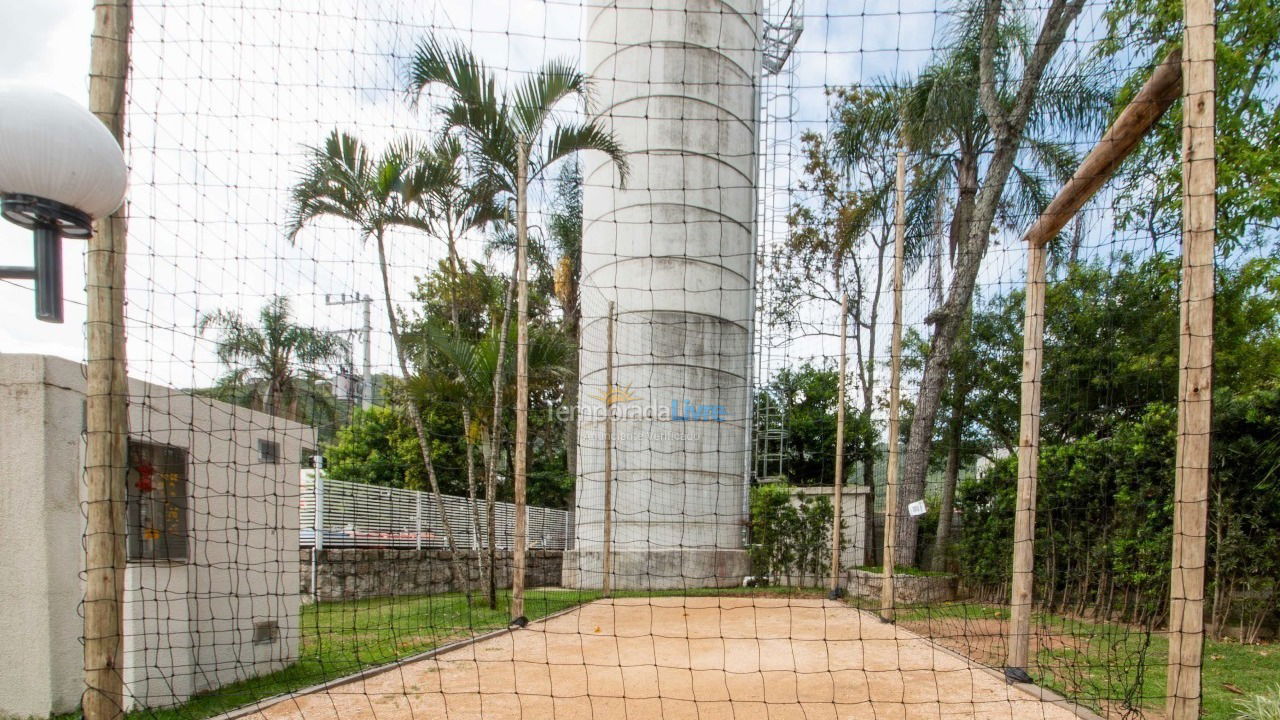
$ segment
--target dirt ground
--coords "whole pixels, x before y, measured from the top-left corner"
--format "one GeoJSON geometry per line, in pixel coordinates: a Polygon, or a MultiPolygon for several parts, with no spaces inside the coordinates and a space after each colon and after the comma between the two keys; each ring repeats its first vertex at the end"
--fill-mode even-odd
{"type": "Polygon", "coordinates": [[[264,709],[253,718],[323,720],[448,718],[457,720],[488,719],[621,720],[659,718],[674,720],[755,720],[897,718],[981,718],[1065,720],[1078,717],[1067,708],[1042,702],[987,671],[901,627],[881,623],[874,616],[832,601],[770,598],[706,598],[604,599],[526,628],[312,694],[283,701],[264,709]]]}

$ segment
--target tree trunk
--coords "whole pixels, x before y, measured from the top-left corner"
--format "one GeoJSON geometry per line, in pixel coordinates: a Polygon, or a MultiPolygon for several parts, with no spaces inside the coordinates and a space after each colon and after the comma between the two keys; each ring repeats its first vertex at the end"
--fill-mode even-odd
{"type": "Polygon", "coordinates": [[[945,557],[950,535],[955,493],[960,463],[960,447],[962,436],[965,402],[963,394],[964,388],[956,387],[953,392],[957,396],[953,403],[952,414],[948,429],[948,455],[942,490],[932,563],[933,570],[940,571],[945,569],[945,557]]]}
{"type": "MultiPolygon", "coordinates": [[[[472,417],[471,408],[464,404],[462,411],[468,496],[470,511],[472,546],[476,553],[477,570],[482,579],[485,574],[485,553],[481,551],[480,534],[480,515],[477,498],[477,485],[474,460],[475,442],[472,432],[472,417]]],[[[457,289],[461,271],[452,224],[450,222],[447,231],[448,255],[451,273],[450,286],[450,314],[455,342],[461,341],[461,328],[457,289]]],[[[468,579],[468,591],[471,584],[468,579]]],[[[460,378],[464,383],[466,378],[460,378]]]]}
{"type": "Polygon", "coordinates": [[[978,272],[989,242],[989,221],[981,233],[970,227],[977,190],[977,158],[961,157],[957,164],[960,188],[950,232],[952,238],[966,238],[959,245],[956,267],[946,301],[925,320],[936,324],[918,394],[907,447],[896,516],[895,565],[914,566],[916,561],[918,519],[906,513],[907,504],[922,498],[933,441],[933,430],[950,364],[952,351],[971,302],[978,272]]]}
{"type": "Polygon", "coordinates": [[[580,327],[581,311],[576,299],[578,295],[574,292],[571,306],[564,308],[566,329],[572,339],[572,350],[567,370],[570,380],[565,383],[564,404],[571,412],[566,420],[565,433],[566,471],[576,484],[578,467],[577,452],[578,414],[579,392],[578,378],[580,339],[580,327]]]}
{"type": "Polygon", "coordinates": [[[501,403],[502,391],[504,387],[504,370],[512,302],[515,289],[515,279],[514,274],[504,297],[503,317],[500,328],[498,351],[492,383],[493,395],[493,402],[489,444],[490,452],[486,474],[486,508],[488,540],[488,573],[487,590],[490,609],[497,610],[496,586],[497,582],[496,565],[496,477],[498,460],[502,443],[502,422],[501,403]]]}
{"type": "MultiPolygon", "coordinates": [[[[470,605],[470,591],[461,568],[455,538],[446,512],[430,452],[430,447],[418,404],[412,393],[406,393],[405,398],[427,472],[430,485],[450,551],[450,570],[456,587],[466,594],[467,600],[470,605]]],[[[385,251],[383,232],[379,229],[375,234],[379,263],[390,330],[399,366],[403,376],[407,380],[410,376],[404,350],[402,344],[391,293],[385,251]]]]}
{"type": "Polygon", "coordinates": [[[511,618],[518,621],[524,617],[526,502],[528,458],[528,423],[529,403],[528,348],[529,299],[528,294],[528,235],[527,202],[528,146],[522,142],[518,148],[517,199],[517,362],[516,373],[514,483],[513,490],[515,510],[515,536],[513,540],[511,618]]]}
{"type": "Polygon", "coordinates": [[[903,511],[910,501],[919,499],[923,492],[938,405],[953,346],[969,308],[980,266],[990,240],[990,232],[1045,71],[1060,47],[1066,32],[1083,8],[1084,0],[1054,0],[1045,12],[1041,28],[1018,82],[1012,108],[1003,107],[998,98],[995,78],[995,37],[1002,5],[998,0],[988,0],[984,9],[979,58],[980,82],[976,92],[994,139],[984,183],[977,183],[977,154],[973,151],[972,177],[966,177],[970,167],[963,157],[959,167],[962,198],[968,184],[978,189],[974,197],[971,214],[957,207],[956,239],[961,239],[951,286],[943,306],[930,315],[935,331],[921,381],[901,485],[906,497],[899,497],[895,559],[904,564],[914,563],[917,521],[903,511]]]}
{"type": "MultiPolygon", "coordinates": [[[[882,296],[885,258],[890,241],[890,237],[883,237],[877,247],[877,266],[876,281],[871,302],[871,311],[868,331],[869,347],[865,363],[863,390],[863,419],[871,418],[874,408],[874,400],[876,352],[875,353],[880,300],[882,296]]],[[[874,565],[874,548],[881,546],[876,536],[874,526],[874,511],[876,494],[875,485],[875,447],[870,447],[863,464],[863,483],[869,490],[866,503],[866,514],[864,531],[865,563],[874,565]]]]}

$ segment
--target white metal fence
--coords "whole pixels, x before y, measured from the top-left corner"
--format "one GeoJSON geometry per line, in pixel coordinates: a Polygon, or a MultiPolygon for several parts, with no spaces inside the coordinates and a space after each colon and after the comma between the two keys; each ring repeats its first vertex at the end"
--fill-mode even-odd
{"type": "MultiPolygon", "coordinates": [[[[300,506],[300,546],[305,547],[335,548],[349,547],[443,548],[448,546],[436,501],[432,493],[326,479],[317,482],[314,471],[304,470],[302,474],[300,506]]],[[[487,528],[484,501],[478,500],[473,514],[470,499],[443,494],[442,500],[457,546],[469,549],[487,547],[487,528]]],[[[533,549],[565,549],[572,534],[572,513],[564,510],[527,506],[528,548],[533,549]]],[[[515,509],[512,503],[498,502],[495,507],[496,547],[512,548],[515,522],[515,509]]]]}

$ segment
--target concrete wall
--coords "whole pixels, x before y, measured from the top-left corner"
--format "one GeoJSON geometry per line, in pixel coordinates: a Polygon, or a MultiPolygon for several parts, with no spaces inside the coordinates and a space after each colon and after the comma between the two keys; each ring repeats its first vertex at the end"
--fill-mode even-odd
{"type": "MultiPolygon", "coordinates": [[[[131,705],[156,707],[174,704],[196,693],[287,666],[298,652],[298,458],[315,443],[311,428],[241,408],[131,379],[129,413],[132,440],[184,448],[188,462],[188,554],[185,561],[129,562],[126,573],[124,673],[131,705]],[[259,459],[258,439],[278,441],[281,461],[272,464],[259,459]],[[254,643],[254,624],[275,621],[279,629],[275,640],[254,643]]],[[[0,354],[0,549],[0,663],[0,714],[41,716],[75,709],[82,693],[81,618],[82,583],[84,367],[55,357],[0,354]]]]}
{"type": "MultiPolygon", "coordinates": [[[[957,595],[957,579],[952,575],[936,576],[919,576],[895,574],[894,582],[895,602],[902,604],[930,604],[954,600],[957,595]]],[[[847,592],[852,596],[881,600],[883,578],[880,574],[854,569],[846,571],[847,583],[847,592]]]]}
{"type": "MultiPolygon", "coordinates": [[[[364,548],[360,549],[322,549],[315,556],[315,574],[320,600],[325,601],[405,595],[420,595],[460,591],[453,580],[449,566],[449,552],[445,550],[428,550],[364,548]]],[[[559,586],[563,551],[535,550],[527,552],[526,587],[559,586]]],[[[478,591],[485,587],[474,550],[460,553],[472,591],[478,591]]],[[[511,551],[497,551],[498,587],[510,588],[512,575],[511,551]]],[[[304,596],[311,596],[312,549],[300,550],[301,591],[304,596]]]]}
{"type": "Polygon", "coordinates": [[[613,165],[598,154],[587,154],[585,170],[579,447],[575,551],[565,555],[565,584],[598,588],[603,534],[603,424],[608,303],[617,303],[616,382],[627,394],[610,408],[619,416],[615,431],[614,587],[660,588],[737,585],[748,570],[743,538],[752,304],[760,16],[758,0],[592,0],[587,9],[586,70],[596,80],[598,118],[617,135],[631,165],[626,189],[621,189],[613,165]]]}
{"type": "MultiPolygon", "coordinates": [[[[841,567],[846,570],[867,564],[866,525],[868,518],[868,500],[871,488],[859,485],[843,485],[841,494],[842,500],[841,512],[844,524],[844,545],[841,556],[841,567]]],[[[824,497],[833,502],[834,486],[812,486],[795,488],[792,494],[792,503],[798,503],[800,493],[811,498],[824,497]]]]}

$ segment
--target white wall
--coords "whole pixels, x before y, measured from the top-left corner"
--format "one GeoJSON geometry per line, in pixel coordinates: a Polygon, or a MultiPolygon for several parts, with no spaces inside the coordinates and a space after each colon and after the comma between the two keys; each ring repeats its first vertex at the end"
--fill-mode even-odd
{"type": "MultiPolygon", "coordinates": [[[[760,17],[758,0],[591,0],[586,11],[586,69],[596,82],[599,120],[617,135],[631,166],[625,189],[610,161],[599,153],[586,154],[584,168],[580,403],[599,410],[605,386],[607,312],[610,301],[617,305],[617,385],[631,388],[635,398],[624,405],[662,410],[691,403],[720,409],[717,421],[680,422],[667,419],[621,419],[615,429],[616,516],[612,525],[617,587],[670,587],[737,584],[746,568],[742,534],[752,298],[760,17]],[[662,561],[646,556],[675,553],[662,561]]],[[[579,423],[576,548],[584,554],[566,556],[566,583],[588,586],[599,583],[599,550],[603,541],[603,422],[594,416],[579,423]]]]}
{"type": "MultiPolygon", "coordinates": [[[[844,484],[841,490],[841,512],[844,525],[844,544],[841,554],[842,573],[847,574],[849,570],[866,564],[867,551],[866,544],[866,524],[869,518],[868,503],[870,488],[864,485],[844,484]]],[[[791,498],[792,504],[798,505],[801,493],[809,498],[825,497],[829,502],[834,502],[834,486],[806,486],[793,488],[791,498]]]]}
{"type": "MultiPolygon", "coordinates": [[[[174,704],[196,693],[287,666],[298,653],[298,459],[315,441],[311,427],[131,379],[130,426],[133,440],[184,448],[188,455],[188,556],[185,562],[130,562],[126,572],[125,629],[125,677],[132,704],[156,707],[174,704]],[[276,642],[253,643],[254,623],[275,620],[280,629],[276,642]],[[264,438],[280,443],[280,463],[260,462],[257,441],[264,438]]],[[[5,681],[0,683],[0,715],[43,715],[71,710],[80,702],[82,669],[80,603],[82,598],[83,366],[47,356],[0,354],[0,549],[0,655],[5,681]]]]}

